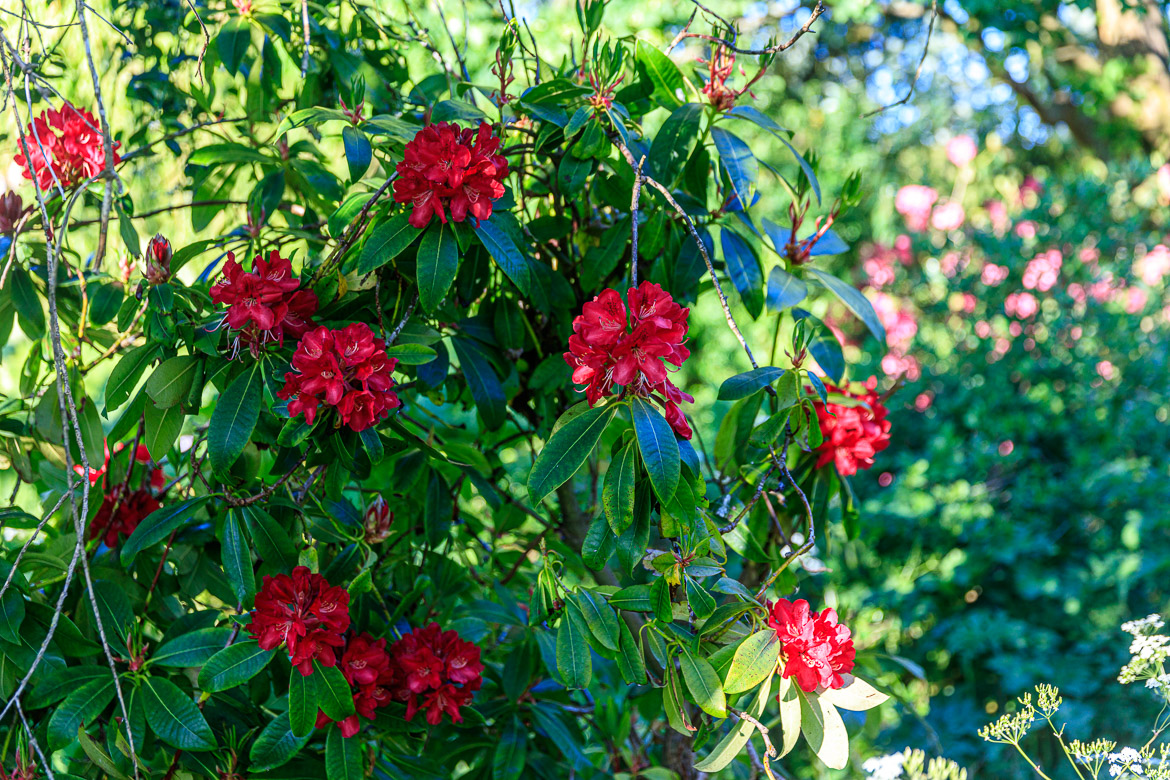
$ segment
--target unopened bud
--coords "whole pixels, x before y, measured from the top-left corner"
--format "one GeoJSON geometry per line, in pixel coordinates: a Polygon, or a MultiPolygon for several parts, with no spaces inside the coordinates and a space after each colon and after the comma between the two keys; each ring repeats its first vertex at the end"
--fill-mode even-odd
{"type": "Polygon", "coordinates": [[[171,270],[170,265],[173,252],[169,240],[160,234],[156,234],[151,240],[145,254],[146,271],[144,275],[151,285],[160,285],[169,281],[171,277],[171,270]]]}
{"type": "Polygon", "coordinates": [[[20,196],[14,192],[10,192],[0,197],[0,234],[12,234],[20,220],[23,205],[20,196]]]}

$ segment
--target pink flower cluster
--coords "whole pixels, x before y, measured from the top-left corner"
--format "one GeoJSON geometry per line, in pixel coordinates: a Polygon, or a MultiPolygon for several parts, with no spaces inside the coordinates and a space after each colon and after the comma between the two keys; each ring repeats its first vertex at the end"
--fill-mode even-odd
{"type": "Polygon", "coordinates": [[[832,394],[845,396],[853,401],[852,405],[830,402],[826,404],[817,399],[814,403],[824,440],[817,450],[816,469],[832,463],[842,476],[851,476],[861,469],[871,469],[876,453],[888,448],[891,424],[887,419],[887,410],[876,392],[876,377],[870,377],[863,392],[852,392],[847,388],[839,388],[826,383],[826,389],[832,394]]]}
{"type": "Polygon", "coordinates": [[[1039,302],[1035,296],[1028,292],[1014,292],[1007,296],[1004,303],[1005,312],[1010,316],[1020,319],[1028,319],[1036,315],[1039,310],[1039,302]]]}
{"type": "Polygon", "coordinates": [[[388,417],[391,411],[402,404],[392,389],[395,383],[391,375],[398,361],[387,356],[384,340],[375,337],[368,324],[357,322],[340,329],[318,328],[302,337],[292,358],[292,371],[286,373],[284,386],[277,396],[289,401],[288,412],[291,417],[304,413],[307,423],[313,424],[321,400],[339,412],[341,422],[355,431],[361,431],[388,417]]]}
{"type": "Polygon", "coordinates": [[[669,378],[667,364],[678,367],[689,357],[691,351],[685,346],[689,309],[681,307],[658,285],[644,280],[637,288],[629,288],[627,292],[628,309],[617,291],[609,288],[583,306],[582,313],[573,320],[573,332],[563,359],[573,368],[573,382],[586,385],[585,391],[590,407],[611,394],[615,384],[623,387],[623,392],[653,398],[663,406],[667,421],[679,436],[690,439],[692,431],[678,404],[684,401],[693,403],[693,398],[674,385],[669,378]]]}
{"type": "Polygon", "coordinates": [[[221,324],[234,331],[233,353],[238,352],[241,344],[247,345],[254,356],[258,356],[260,349],[273,341],[282,347],[285,335],[298,339],[314,326],[312,315],[317,311],[318,301],[312,290],[299,290],[300,282],[293,274],[290,260],[281,257],[277,250],[272,250],[266,262],[259,253],[253,260],[252,272],[245,272],[230,251],[223,272],[223,277],[209,290],[212,302],[229,307],[221,324]]]}
{"type": "Polygon", "coordinates": [[[1170,275],[1170,248],[1163,244],[1158,244],[1134,263],[1134,272],[1145,284],[1151,287],[1157,287],[1165,276],[1170,275]]]}
{"type": "MultiPolygon", "coordinates": [[[[55,187],[57,181],[64,190],[95,176],[105,167],[105,146],[98,122],[89,111],[78,109],[66,101],[58,110],[48,109],[30,123],[25,132],[25,141],[29,156],[19,153],[13,159],[22,167],[26,180],[35,178],[39,189],[46,192],[55,187]]],[[[121,159],[116,150],[121,145],[115,142],[113,158],[116,165],[121,159]]]]}
{"type": "Polygon", "coordinates": [[[938,192],[929,186],[921,185],[905,185],[899,189],[895,197],[895,209],[905,218],[908,228],[914,232],[923,232],[929,226],[931,211],[938,198],[938,192]]]}
{"type": "Polygon", "coordinates": [[[964,168],[974,160],[978,152],[977,144],[974,138],[966,134],[952,137],[946,145],[946,152],[948,160],[957,167],[964,168]]]}
{"type": "Polygon", "coordinates": [[[850,631],[846,626],[840,625],[836,611],[829,607],[819,613],[812,613],[809,603],[802,599],[792,602],[782,598],[769,605],[768,625],[773,629],[782,645],[783,678],[794,677],[803,692],[812,693],[819,688],[834,689],[844,686],[843,674],[852,670],[856,654],[850,631]]]}
{"type": "Polygon", "coordinates": [[[1023,276],[1023,284],[1026,289],[1046,292],[1053,288],[1058,281],[1064,257],[1058,249],[1051,249],[1038,254],[1026,265],[1023,276]]]}
{"type": "Polygon", "coordinates": [[[866,246],[862,252],[863,269],[866,275],[868,285],[877,290],[893,283],[895,279],[895,271],[897,262],[907,267],[912,261],[911,244],[909,236],[904,234],[897,237],[893,247],[889,247],[880,243],[876,243],[866,246]]]}

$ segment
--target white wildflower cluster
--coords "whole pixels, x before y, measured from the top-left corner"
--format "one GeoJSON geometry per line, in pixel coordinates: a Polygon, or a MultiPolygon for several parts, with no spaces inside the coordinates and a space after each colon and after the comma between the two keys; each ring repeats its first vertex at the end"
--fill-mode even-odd
{"type": "Polygon", "coordinates": [[[863,764],[862,769],[874,780],[898,780],[903,777],[903,765],[908,751],[905,751],[884,756],[867,759],[863,764]]]}
{"type": "Polygon", "coordinates": [[[967,780],[967,772],[953,761],[936,756],[927,761],[926,754],[921,750],[913,750],[908,748],[902,752],[869,759],[863,763],[863,769],[869,776],[870,780],[967,780]]]}
{"type": "Polygon", "coordinates": [[[1109,775],[1113,777],[1144,776],[1145,770],[1141,754],[1135,749],[1127,746],[1120,751],[1108,754],[1107,759],[1109,763],[1109,775]]]}
{"type": "Polygon", "coordinates": [[[1159,615],[1154,614],[1138,620],[1130,621],[1122,625],[1122,630],[1133,636],[1129,650],[1132,659],[1120,670],[1118,681],[1125,685],[1145,679],[1147,688],[1155,689],[1170,699],[1170,679],[1165,671],[1164,664],[1170,656],[1170,637],[1157,633],[1166,624],[1159,615]]]}

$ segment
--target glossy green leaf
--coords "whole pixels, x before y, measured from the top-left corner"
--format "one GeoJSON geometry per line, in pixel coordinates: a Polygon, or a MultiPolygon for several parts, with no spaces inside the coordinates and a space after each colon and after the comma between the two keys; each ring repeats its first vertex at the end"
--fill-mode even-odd
{"type": "Polygon", "coordinates": [[[103,711],[115,697],[115,689],[113,679],[107,668],[105,676],[85,682],[68,695],[62,703],[55,708],[48,722],[47,733],[50,750],[58,750],[68,745],[76,739],[78,728],[87,725],[103,711]]]}
{"type": "Polygon", "coordinates": [[[124,566],[130,566],[138,552],[162,541],[171,533],[192,520],[197,512],[207,500],[207,496],[200,496],[162,507],[149,515],[138,524],[131,536],[123,542],[120,553],[120,560],[124,566]]]}
{"type": "Polygon", "coordinates": [[[145,387],[147,394],[154,402],[155,406],[161,409],[167,409],[180,403],[190,391],[200,360],[193,356],[178,356],[166,360],[155,369],[147,380],[145,387]]]}
{"type": "Polygon", "coordinates": [[[219,397],[210,419],[207,435],[208,456],[214,469],[221,472],[228,470],[244,450],[250,439],[258,421],[263,399],[263,377],[260,369],[261,363],[256,362],[250,370],[246,370],[234,379],[219,397]]]}
{"type": "Polygon", "coordinates": [[[633,424],[642,459],[654,490],[661,502],[668,502],[673,496],[678,486],[681,470],[681,458],[675,434],[661,413],[646,400],[635,396],[630,402],[633,424]]]}
{"type": "Polygon", "coordinates": [[[249,20],[242,16],[231,16],[221,27],[216,39],[216,48],[221,61],[229,73],[234,75],[238,73],[251,42],[251,28],[249,20]]]}
{"type": "Polygon", "coordinates": [[[592,662],[586,637],[583,631],[566,613],[561,619],[556,642],[556,659],[558,672],[567,688],[583,688],[588,687],[592,674],[592,662]]]}
{"type": "Polygon", "coordinates": [[[319,707],[317,693],[317,678],[313,675],[303,676],[295,667],[290,674],[289,689],[289,710],[290,728],[294,736],[301,738],[307,738],[314,730],[319,707]]]}
{"type": "Polygon", "coordinates": [[[552,435],[537,457],[529,475],[528,490],[532,501],[537,504],[546,496],[572,477],[589,456],[607,426],[615,408],[614,406],[604,406],[586,410],[575,416],[552,435]]]}
{"type": "Polygon", "coordinates": [[[737,648],[723,686],[726,693],[733,694],[749,690],[755,686],[762,680],[775,672],[780,652],[780,643],[774,630],[769,627],[747,637],[737,648]]]}
{"type": "Polygon", "coordinates": [[[268,722],[251,746],[249,753],[249,770],[253,772],[264,772],[282,766],[292,759],[309,741],[310,735],[299,737],[292,733],[288,712],[284,712],[268,722]]]}
{"type": "Polygon", "coordinates": [[[459,256],[454,231],[449,225],[433,222],[424,233],[417,254],[417,268],[416,272],[420,303],[425,312],[434,313],[447,295],[456,276],[459,264],[459,256]]]}
{"type": "Polygon", "coordinates": [[[642,651],[632,631],[624,620],[619,620],[620,642],[619,640],[620,652],[617,659],[619,672],[624,680],[631,684],[646,684],[647,678],[645,663],[642,651]]]}
{"type": "Polygon", "coordinates": [[[618,619],[612,608],[599,596],[582,587],[575,596],[574,602],[580,610],[590,630],[598,641],[607,648],[615,651],[619,649],[619,636],[618,619]]]}
{"type": "Polygon", "coordinates": [[[621,535],[633,523],[637,454],[635,450],[635,444],[632,440],[620,450],[610,463],[604,482],[602,495],[605,514],[610,527],[616,535],[621,535]]]}
{"type": "Polygon", "coordinates": [[[409,213],[399,213],[378,224],[366,240],[361,253],[357,270],[359,274],[365,274],[375,270],[388,263],[405,251],[421,233],[419,229],[409,224],[409,213]]]}
{"type": "Polygon", "coordinates": [[[848,763],[849,758],[848,737],[842,718],[834,706],[816,695],[801,692],[799,696],[801,713],[801,731],[815,754],[830,769],[843,769],[848,763]]]}
{"type": "Polygon", "coordinates": [[[764,366],[734,376],[724,381],[720,387],[718,395],[718,400],[738,400],[749,396],[766,386],[771,384],[784,375],[785,371],[779,367],[764,366]]]}
{"type": "Polygon", "coordinates": [[[232,633],[232,629],[228,627],[212,627],[199,629],[185,633],[168,640],[159,646],[150,656],[149,661],[154,665],[169,667],[201,667],[210,658],[225,647],[232,633]]]}
{"type": "Polygon", "coordinates": [[[680,664],[685,682],[696,704],[705,712],[715,717],[722,718],[727,717],[726,700],[719,677],[709,662],[703,657],[684,652],[680,658],[680,664]]]}
{"type": "Polygon", "coordinates": [[[144,372],[158,352],[158,344],[148,343],[128,352],[120,358],[111,371],[105,387],[105,406],[107,411],[115,410],[128,400],[134,388],[144,372]]]}
{"type": "Polygon", "coordinates": [[[810,267],[805,269],[814,276],[829,290],[842,301],[851,312],[861,320],[881,344],[885,345],[885,330],[872,304],[861,291],[840,279],[817,268],[810,267]]]}
{"type": "Polygon", "coordinates": [[[515,780],[521,776],[525,768],[525,762],[527,750],[527,729],[515,714],[512,719],[506,724],[495,747],[492,764],[492,779],[497,780],[515,780]]]}
{"type": "MultiPolygon", "coordinates": [[[[145,436],[144,443],[152,459],[159,462],[167,455],[180,433],[186,416],[179,404],[162,410],[147,399],[144,403],[145,436]]],[[[132,403],[127,412],[135,408],[132,403]]]]}
{"type": "Polygon", "coordinates": [[[354,705],[350,688],[341,671],[337,666],[327,667],[321,665],[319,661],[313,661],[313,677],[315,678],[318,706],[327,716],[336,721],[340,721],[354,714],[354,705]]]}
{"type": "MultiPolygon", "coordinates": [[[[728,732],[703,760],[696,763],[695,768],[702,772],[713,774],[720,772],[730,764],[743,750],[756,728],[753,723],[745,719],[740,719],[737,725],[728,732]]],[[[772,681],[769,677],[761,685],[748,713],[758,721],[764,719],[772,688],[772,681]]]]}
{"type": "Polygon", "coordinates": [[[511,231],[503,229],[499,223],[506,221],[510,215],[501,213],[493,215],[492,219],[480,221],[476,233],[494,261],[523,294],[528,295],[531,284],[528,261],[514,240],[511,231]]]}
{"type": "Polygon", "coordinates": [[[354,738],[347,739],[343,737],[341,730],[335,726],[329,726],[326,741],[325,760],[326,776],[327,780],[361,780],[364,776],[364,770],[360,739],[354,738]]]}
{"type": "Polygon", "coordinates": [[[759,163],[748,145],[738,136],[722,127],[716,126],[711,128],[711,136],[719,155],[719,159],[731,182],[735,194],[744,205],[750,203],[749,194],[758,179],[759,163]]]}
{"type": "Polygon", "coordinates": [[[150,677],[141,686],[144,693],[147,720],[152,731],[164,742],[176,748],[188,751],[214,750],[216,744],[214,736],[202,713],[190,697],[169,680],[161,677],[150,677]]]}
{"type": "Polygon", "coordinates": [[[674,108],[682,105],[685,96],[684,77],[673,61],[655,46],[644,41],[637,41],[636,56],[639,66],[653,87],[653,97],[656,102],[669,108],[674,108]]]}
{"type": "Polygon", "coordinates": [[[255,641],[243,641],[224,648],[209,659],[199,672],[199,685],[202,690],[213,693],[230,689],[246,682],[264,669],[274,656],[275,650],[262,650],[255,641]]]}
{"type": "Polygon", "coordinates": [[[753,318],[758,316],[762,313],[764,302],[764,282],[758,258],[752,248],[737,233],[725,227],[720,234],[722,251],[727,273],[739,294],[744,305],[753,318]]]}
{"type": "Polygon", "coordinates": [[[805,299],[808,293],[808,286],[804,281],[786,271],[780,266],[776,265],[769,272],[766,291],[766,302],[769,308],[778,312],[796,305],[805,299]]]}

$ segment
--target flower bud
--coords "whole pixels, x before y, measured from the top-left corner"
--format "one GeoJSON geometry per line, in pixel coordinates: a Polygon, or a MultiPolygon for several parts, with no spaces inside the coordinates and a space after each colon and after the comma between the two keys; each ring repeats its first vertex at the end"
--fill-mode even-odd
{"type": "Polygon", "coordinates": [[[171,277],[170,262],[173,255],[170,241],[160,234],[156,234],[151,240],[147,248],[145,255],[146,268],[145,275],[148,281],[153,285],[160,285],[169,281],[171,277]]]}
{"type": "Polygon", "coordinates": [[[0,234],[12,234],[20,220],[23,205],[20,196],[14,192],[10,192],[0,197],[0,234]]]}
{"type": "Polygon", "coordinates": [[[381,496],[377,496],[365,511],[364,520],[365,542],[371,545],[381,543],[389,537],[393,520],[393,515],[385,501],[381,496]]]}

